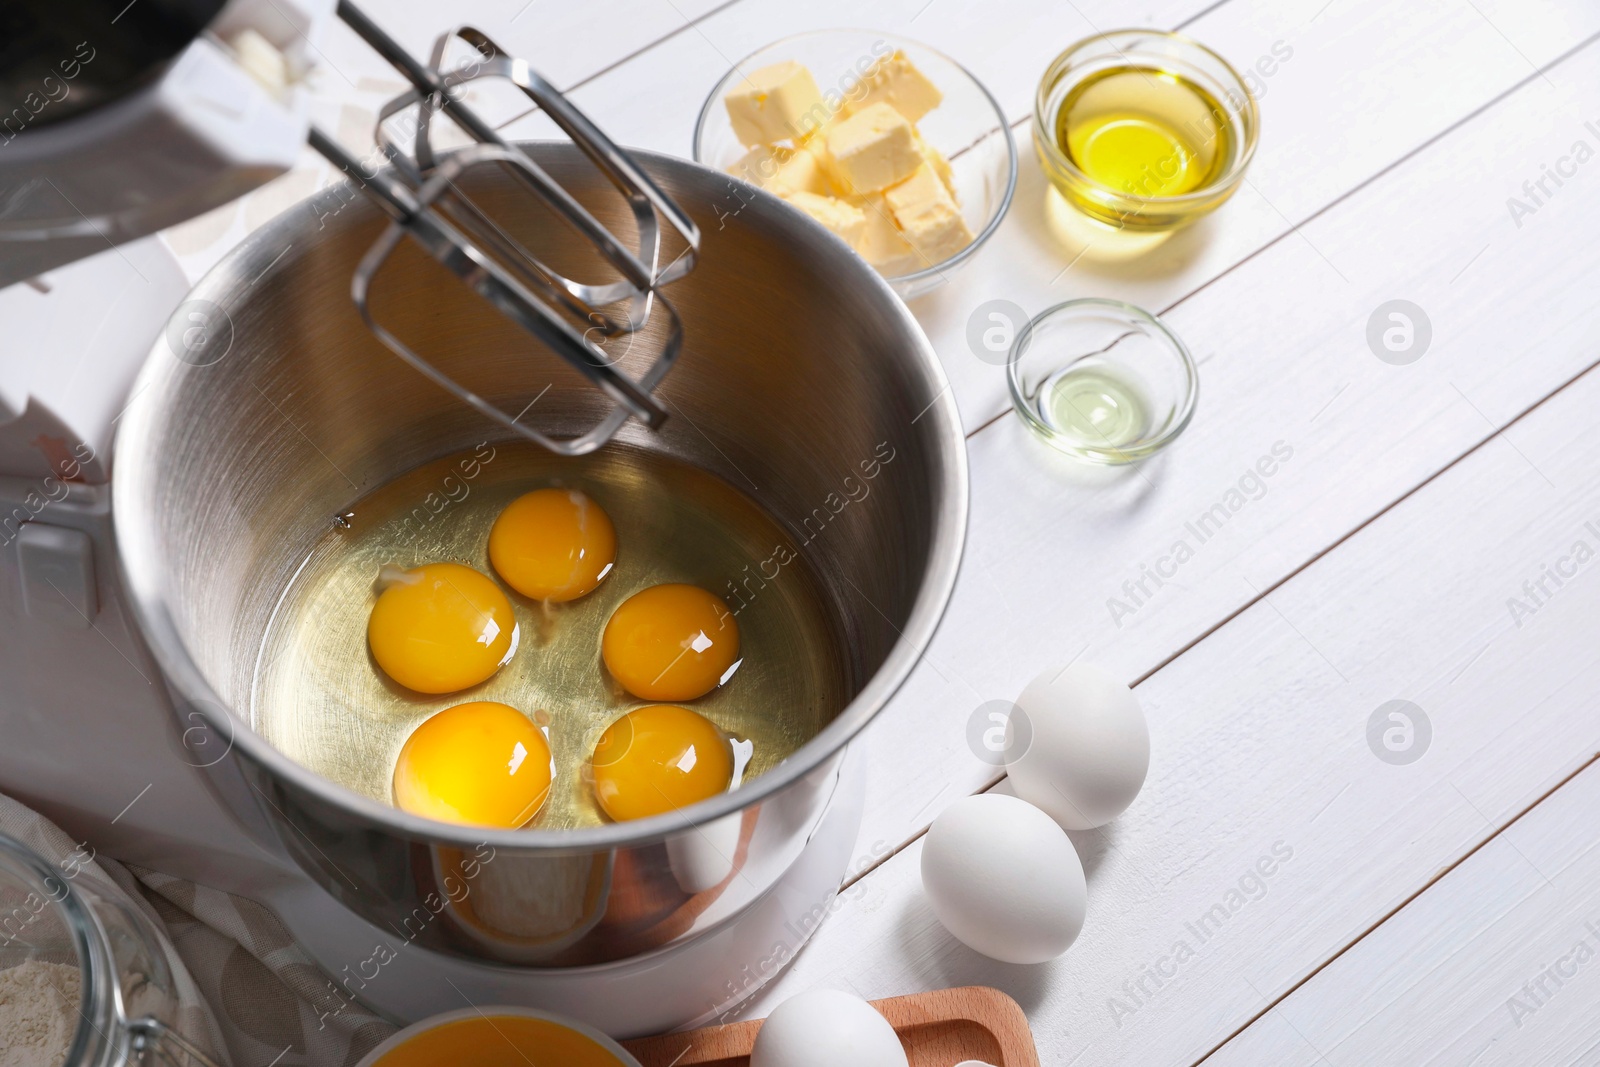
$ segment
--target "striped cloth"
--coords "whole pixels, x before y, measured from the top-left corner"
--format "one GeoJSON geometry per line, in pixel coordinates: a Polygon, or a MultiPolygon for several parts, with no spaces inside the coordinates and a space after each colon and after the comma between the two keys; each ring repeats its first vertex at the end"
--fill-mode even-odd
{"type": "Polygon", "coordinates": [[[395,1027],[334,994],[332,980],[311,961],[272,914],[254,901],[95,855],[48,820],[9,797],[0,794],[0,830],[25,844],[49,863],[98,875],[156,927],[161,936],[161,949],[174,978],[179,1005],[174,1022],[185,1037],[221,1063],[235,1067],[350,1067],[394,1031],[395,1027]]]}

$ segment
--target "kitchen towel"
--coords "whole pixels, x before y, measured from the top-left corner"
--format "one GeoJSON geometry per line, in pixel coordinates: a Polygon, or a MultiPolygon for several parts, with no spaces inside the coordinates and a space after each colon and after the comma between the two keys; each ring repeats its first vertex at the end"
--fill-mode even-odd
{"type": "Polygon", "coordinates": [[[174,977],[180,1004],[176,1023],[186,1038],[231,1067],[351,1067],[396,1029],[340,994],[332,980],[301,951],[278,920],[261,904],[94,854],[90,845],[76,842],[47,819],[9,797],[0,794],[0,830],[22,842],[54,865],[68,863],[94,873],[121,892],[127,904],[149,918],[161,936],[163,953],[174,977]]]}

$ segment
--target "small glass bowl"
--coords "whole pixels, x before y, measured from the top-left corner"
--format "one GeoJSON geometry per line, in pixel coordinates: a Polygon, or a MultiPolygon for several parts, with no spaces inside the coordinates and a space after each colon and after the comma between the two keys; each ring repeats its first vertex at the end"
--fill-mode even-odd
{"type": "Polygon", "coordinates": [[[1116,300],[1089,298],[1061,303],[1033,318],[1015,337],[1007,362],[1007,377],[1014,408],[1027,426],[1044,441],[1074,458],[1100,465],[1120,465],[1146,458],[1163,449],[1187,427],[1195,410],[1198,391],[1197,367],[1185,345],[1159,318],[1139,308],[1116,300]]]}
{"type": "Polygon", "coordinates": [[[700,109],[694,134],[693,161],[726,172],[748,151],[734,134],[722,98],[746,72],[787,60],[796,60],[811,70],[827,102],[837,105],[874,61],[899,49],[943,93],[943,101],[916,125],[924,140],[950,160],[957,197],[974,240],[946,259],[918,271],[886,279],[903,299],[910,300],[943,285],[957,268],[967,262],[998,228],[1010,206],[1016,186],[1018,164],[1017,151],[1006,115],[990,92],[959,63],[924,44],[871,30],[833,29],[802,33],[778,40],[742,58],[720,79],[700,109]]]}
{"type": "Polygon", "coordinates": [[[1218,207],[1235,192],[1258,145],[1260,121],[1256,100],[1237,71],[1217,53],[1181,34],[1149,30],[1119,30],[1087,38],[1061,53],[1046,70],[1035,96],[1033,138],[1036,152],[1047,178],[1068,202],[1091,217],[1121,229],[1146,231],[1170,229],[1191,222],[1218,207]],[[1061,106],[1086,81],[1109,70],[1130,66],[1145,70],[1154,78],[1180,76],[1204,90],[1226,112],[1223,121],[1232,131],[1222,172],[1209,182],[1184,194],[1165,196],[1142,196],[1097,182],[1082,171],[1061,148],[1054,136],[1061,106]]]}

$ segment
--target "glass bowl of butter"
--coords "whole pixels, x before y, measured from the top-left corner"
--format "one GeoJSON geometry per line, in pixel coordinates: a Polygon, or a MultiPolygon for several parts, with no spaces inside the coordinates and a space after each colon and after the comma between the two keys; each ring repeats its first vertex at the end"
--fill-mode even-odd
{"type": "Polygon", "coordinates": [[[1017,179],[1017,151],[1007,119],[991,93],[960,64],[926,45],[871,30],[834,29],[800,34],[774,42],[740,60],[717,84],[700,110],[694,137],[693,159],[776,194],[845,241],[886,278],[901,297],[909,300],[942,286],[996,231],[1011,203],[1017,179]]]}

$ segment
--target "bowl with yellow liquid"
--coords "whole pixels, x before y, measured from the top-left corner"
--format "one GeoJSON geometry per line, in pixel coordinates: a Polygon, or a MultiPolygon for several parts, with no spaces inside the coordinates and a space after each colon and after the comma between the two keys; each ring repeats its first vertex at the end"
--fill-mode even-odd
{"type": "Polygon", "coordinates": [[[507,1064],[548,1063],[571,1067],[641,1067],[636,1059],[609,1037],[581,1023],[527,1008],[490,1006],[468,1008],[437,1015],[399,1031],[368,1054],[357,1067],[500,1067],[507,1064]]]}
{"type": "Polygon", "coordinates": [[[1182,35],[1148,30],[1119,30],[1088,38],[1067,49],[1050,65],[1040,83],[1035,100],[1034,142],[1039,161],[1052,185],[1073,206],[1094,219],[1120,229],[1152,231],[1179,227],[1217,208],[1237,190],[1257,146],[1260,121],[1256,101],[1237,71],[1217,53],[1182,35]]]}

